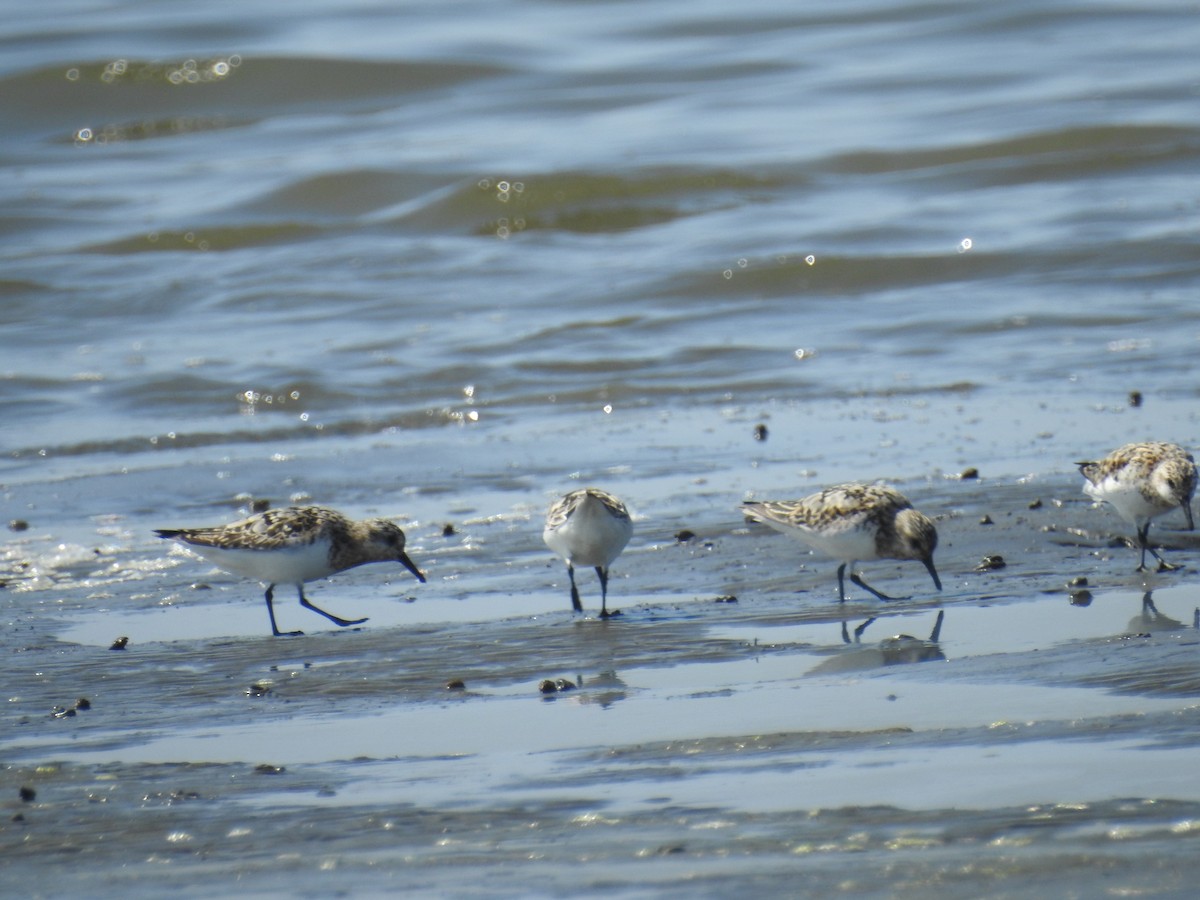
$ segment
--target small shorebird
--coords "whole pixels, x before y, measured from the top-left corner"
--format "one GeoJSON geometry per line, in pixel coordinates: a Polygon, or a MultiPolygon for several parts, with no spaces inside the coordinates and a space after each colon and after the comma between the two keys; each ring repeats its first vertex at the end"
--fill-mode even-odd
{"type": "Polygon", "coordinates": [[[601,618],[610,617],[606,605],[608,567],[622,552],[632,535],[632,522],[624,503],[610,493],[594,488],[588,488],[569,493],[552,504],[548,510],[543,537],[546,545],[566,561],[571,587],[571,598],[574,611],[583,611],[574,575],[574,565],[593,566],[599,578],[602,594],[601,618]]]}
{"type": "Polygon", "coordinates": [[[1085,479],[1084,492],[1096,500],[1111,504],[1121,517],[1135,525],[1141,554],[1137,572],[1146,570],[1145,557],[1148,550],[1159,563],[1159,571],[1180,568],[1166,562],[1158,552],[1148,544],[1148,530],[1152,519],[1179,508],[1185,513],[1188,531],[1195,528],[1190,504],[1196,488],[1197,474],[1192,455],[1176,444],[1163,442],[1127,443],[1100,460],[1076,463],[1085,479]]]}
{"type": "Polygon", "coordinates": [[[423,584],[426,579],[405,552],[405,534],[398,525],[385,519],[354,521],[334,510],[317,506],[269,510],[227,525],[203,528],[155,530],[158,537],[176,540],[228,572],[267,583],[265,598],[274,636],[302,635],[301,631],[279,632],[273,610],[273,591],[276,584],[295,584],[301,605],[344,627],[364,623],[367,618],[348,620],[332,614],[312,604],[304,595],[303,584],[367,563],[399,561],[423,584]]]}
{"type": "Polygon", "coordinates": [[[883,601],[893,599],[867,584],[853,569],[857,561],[880,559],[919,560],[924,564],[938,590],[943,589],[932,558],[938,539],[936,528],[930,518],[914,509],[906,498],[890,486],[849,483],[831,487],[799,500],[748,502],[741,507],[747,516],[776,530],[800,540],[814,549],[841,561],[837,573],[840,602],[845,602],[844,576],[848,566],[851,570],[850,580],[883,601]]]}

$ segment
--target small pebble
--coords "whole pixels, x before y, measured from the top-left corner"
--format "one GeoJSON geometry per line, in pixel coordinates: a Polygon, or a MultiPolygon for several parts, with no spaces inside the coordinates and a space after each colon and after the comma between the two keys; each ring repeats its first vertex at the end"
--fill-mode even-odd
{"type": "Polygon", "coordinates": [[[546,694],[556,693],[558,688],[554,681],[550,679],[544,679],[538,684],[538,689],[541,693],[546,694]]]}
{"type": "Polygon", "coordinates": [[[276,775],[284,773],[286,771],[284,767],[265,764],[261,764],[255,767],[254,771],[256,774],[269,775],[276,775]]]}
{"type": "Polygon", "coordinates": [[[22,532],[28,530],[29,524],[26,520],[20,519],[14,519],[9,522],[9,529],[15,532],[22,532]]]}
{"type": "Polygon", "coordinates": [[[269,684],[259,683],[254,683],[245,692],[246,695],[252,697],[260,697],[265,696],[270,693],[272,689],[269,684]]]}
{"type": "Polygon", "coordinates": [[[719,603],[738,603],[738,598],[734,595],[722,595],[724,596],[717,597],[714,602],[719,603]]]}
{"type": "Polygon", "coordinates": [[[1040,498],[1029,503],[1028,507],[1030,510],[1034,510],[1042,508],[1043,504],[1040,498]]]}
{"type": "Polygon", "coordinates": [[[675,538],[678,543],[686,543],[696,538],[696,534],[688,529],[684,529],[674,535],[675,538]]]}
{"type": "Polygon", "coordinates": [[[260,498],[252,501],[250,505],[250,509],[252,513],[260,513],[270,509],[271,504],[269,500],[260,498]]]}
{"type": "Polygon", "coordinates": [[[445,687],[446,690],[451,690],[458,691],[465,690],[466,686],[464,681],[461,679],[452,679],[446,682],[445,687]]]}
{"type": "Polygon", "coordinates": [[[1003,557],[999,555],[989,555],[984,557],[980,564],[976,567],[976,571],[991,571],[1005,568],[1007,564],[1003,557]]]}
{"type": "Polygon", "coordinates": [[[755,425],[754,434],[755,440],[762,442],[766,440],[768,436],[768,430],[766,425],[762,423],[759,423],[755,425]]]}
{"type": "Polygon", "coordinates": [[[1075,576],[1068,584],[1069,587],[1086,587],[1089,583],[1088,578],[1085,576],[1075,576]]]}
{"type": "Polygon", "coordinates": [[[19,797],[22,802],[29,803],[34,801],[36,797],[36,790],[27,786],[21,786],[19,789],[19,797]]]}
{"type": "Polygon", "coordinates": [[[1128,401],[1130,406],[1136,408],[1141,407],[1143,400],[1143,396],[1141,392],[1137,390],[1132,390],[1128,396],[1128,401]]]}
{"type": "Polygon", "coordinates": [[[89,700],[82,697],[76,700],[75,709],[81,711],[86,711],[91,709],[91,704],[89,700]]]}
{"type": "Polygon", "coordinates": [[[447,523],[443,526],[442,533],[442,537],[450,537],[456,535],[456,530],[453,524],[447,523]]]}
{"type": "Polygon", "coordinates": [[[1092,593],[1086,589],[1081,589],[1070,592],[1070,605],[1084,607],[1089,606],[1093,599],[1092,593]]]}
{"type": "Polygon", "coordinates": [[[990,515],[985,514],[979,521],[979,524],[986,526],[994,524],[994,523],[990,515]]]}
{"type": "Polygon", "coordinates": [[[960,472],[960,480],[970,480],[979,478],[979,473],[977,467],[969,467],[960,472]]]}
{"type": "Polygon", "coordinates": [[[126,650],[129,640],[128,636],[122,636],[117,638],[109,648],[110,650],[119,651],[126,650]]]}

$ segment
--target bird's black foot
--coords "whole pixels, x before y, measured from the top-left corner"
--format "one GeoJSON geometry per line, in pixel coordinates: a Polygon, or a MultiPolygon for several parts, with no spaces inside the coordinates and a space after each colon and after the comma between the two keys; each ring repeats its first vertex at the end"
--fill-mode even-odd
{"type": "Polygon", "coordinates": [[[882,593],[868,584],[857,573],[853,573],[849,576],[851,582],[867,591],[881,601],[907,600],[911,598],[905,597],[895,597],[882,593]]]}
{"type": "Polygon", "coordinates": [[[302,606],[324,617],[328,620],[341,627],[345,627],[363,624],[369,619],[363,618],[351,620],[343,618],[318,607],[306,598],[301,590],[299,597],[302,606]]]}

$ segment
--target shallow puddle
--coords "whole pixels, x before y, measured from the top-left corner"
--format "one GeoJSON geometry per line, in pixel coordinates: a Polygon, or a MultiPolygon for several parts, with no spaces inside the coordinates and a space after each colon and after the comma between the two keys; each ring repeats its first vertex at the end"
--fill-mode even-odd
{"type": "MultiPolygon", "coordinates": [[[[58,636],[66,642],[107,647],[117,635],[126,635],[137,643],[165,641],[199,641],[233,637],[257,637],[271,634],[262,589],[250,583],[224,590],[222,594],[238,592],[238,598],[182,598],[168,606],[137,610],[105,609],[73,615],[58,636]]],[[[519,617],[560,616],[570,611],[569,598],[548,592],[513,594],[480,594],[467,597],[417,596],[416,590],[397,594],[394,587],[370,594],[356,590],[325,592],[309,590],[306,594],[313,603],[337,615],[369,618],[359,629],[382,629],[446,623],[470,623],[519,617]]],[[[281,630],[301,629],[307,634],[334,633],[340,628],[299,606],[293,587],[277,587],[274,601],[276,618],[281,630]]]]}
{"type": "MultiPolygon", "coordinates": [[[[945,607],[938,648],[949,659],[1000,653],[1022,653],[1073,641],[1085,641],[1131,634],[1195,629],[1195,611],[1200,601],[1200,592],[1192,586],[1162,588],[1149,595],[1131,591],[1097,592],[1084,606],[1065,595],[1047,595],[1034,600],[982,604],[958,603],[945,607]]],[[[924,642],[937,626],[937,612],[933,609],[894,611],[882,604],[876,613],[864,614],[861,606],[855,608],[859,614],[840,622],[804,622],[792,624],[742,622],[713,626],[710,636],[773,646],[792,645],[823,656],[851,656],[890,637],[905,635],[924,642]]]]}

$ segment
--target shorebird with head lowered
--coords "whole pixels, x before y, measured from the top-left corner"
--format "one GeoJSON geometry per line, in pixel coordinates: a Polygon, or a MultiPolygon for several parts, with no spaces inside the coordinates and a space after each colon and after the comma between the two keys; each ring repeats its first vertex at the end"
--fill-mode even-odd
{"type": "Polygon", "coordinates": [[[1179,508],[1184,512],[1188,530],[1195,529],[1191,503],[1197,485],[1197,472],[1192,455],[1179,445],[1165,442],[1138,442],[1121,446],[1100,460],[1076,463],[1085,479],[1084,492],[1097,501],[1109,503],[1121,517],[1135,525],[1141,555],[1137,571],[1144,571],[1147,550],[1159,562],[1158,571],[1178,569],[1176,565],[1168,564],[1147,541],[1151,520],[1179,508]]]}
{"type": "Polygon", "coordinates": [[[923,563],[939,592],[942,586],[932,558],[939,538],[932,519],[913,508],[907,499],[892,487],[863,483],[848,483],[831,487],[799,500],[746,502],[741,508],[748,517],[801,541],[812,548],[841,561],[837,571],[839,601],[846,602],[844,583],[847,567],[851,570],[850,581],[882,600],[894,599],[870,586],[853,570],[855,562],[879,559],[917,560],[923,563]]]}
{"type": "Polygon", "coordinates": [[[623,502],[610,493],[594,488],[586,488],[569,493],[552,504],[547,513],[543,537],[546,544],[566,562],[571,588],[571,601],[575,611],[583,611],[574,573],[575,565],[594,567],[599,579],[602,595],[601,619],[616,614],[607,612],[606,602],[609,566],[622,552],[632,535],[632,520],[623,502]]]}
{"type": "Polygon", "coordinates": [[[329,613],[307,600],[302,584],[365,564],[377,562],[400,562],[423,584],[426,578],[405,552],[405,534],[399,526],[385,518],[355,521],[334,510],[317,506],[272,509],[231,524],[212,527],[155,530],[158,537],[176,540],[227,572],[267,583],[265,598],[273,635],[300,636],[300,631],[280,632],[273,611],[273,588],[278,584],[295,584],[301,605],[342,627],[362,624],[367,618],[349,620],[329,613]]]}

